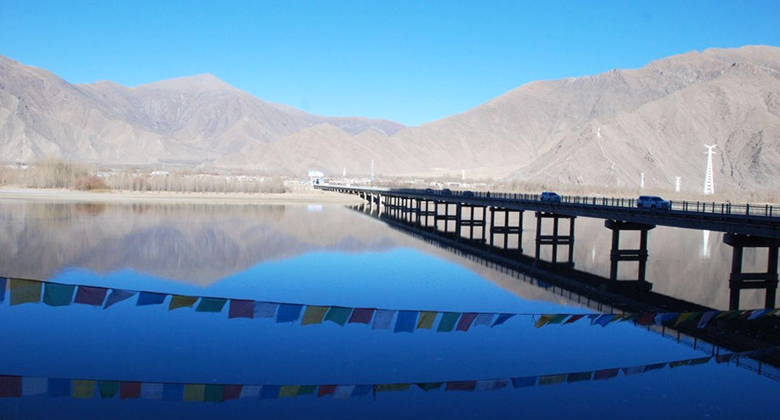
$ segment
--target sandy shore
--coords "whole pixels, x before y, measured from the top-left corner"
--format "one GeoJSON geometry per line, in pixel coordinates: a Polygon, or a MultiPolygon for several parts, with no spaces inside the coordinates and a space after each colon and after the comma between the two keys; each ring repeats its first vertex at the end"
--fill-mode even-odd
{"type": "Polygon", "coordinates": [[[17,200],[71,202],[114,202],[121,203],[144,202],[178,202],[211,203],[260,204],[308,203],[313,204],[358,204],[364,202],[356,196],[316,190],[306,191],[299,191],[281,194],[257,193],[190,193],[156,192],[113,191],[103,192],[90,192],[61,189],[42,189],[11,187],[1,187],[0,192],[0,200],[17,200]]]}

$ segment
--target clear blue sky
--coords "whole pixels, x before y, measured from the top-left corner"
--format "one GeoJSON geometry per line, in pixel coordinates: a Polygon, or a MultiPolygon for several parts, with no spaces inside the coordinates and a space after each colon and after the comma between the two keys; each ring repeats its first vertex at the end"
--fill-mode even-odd
{"type": "Polygon", "coordinates": [[[289,105],[322,115],[359,115],[392,119],[412,126],[465,111],[530,81],[596,74],[615,68],[635,68],[665,56],[713,47],[735,47],[753,44],[780,45],[780,1],[507,1],[293,1],[132,1],[118,0],[78,1],[1,0],[0,5],[0,53],[25,64],[46,68],[74,84],[107,79],[129,86],[207,72],[262,99],[289,105]]]}

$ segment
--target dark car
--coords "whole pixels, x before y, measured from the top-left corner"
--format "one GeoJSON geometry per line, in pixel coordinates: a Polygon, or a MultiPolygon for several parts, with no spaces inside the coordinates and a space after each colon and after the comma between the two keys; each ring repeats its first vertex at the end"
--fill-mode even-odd
{"type": "Polygon", "coordinates": [[[649,209],[653,210],[657,209],[662,210],[670,210],[670,202],[661,198],[657,196],[640,196],[637,200],[636,204],[637,208],[644,209],[649,209]]]}
{"type": "Polygon", "coordinates": [[[427,194],[432,194],[434,193],[433,189],[429,188],[428,188],[423,191],[427,194]]]}
{"type": "Polygon", "coordinates": [[[473,191],[464,191],[462,194],[463,197],[474,197],[475,195],[473,191]]]}
{"type": "Polygon", "coordinates": [[[452,195],[452,191],[449,189],[442,189],[441,192],[442,195],[452,195]]]}
{"type": "Polygon", "coordinates": [[[546,191],[541,193],[540,197],[540,201],[545,202],[556,203],[560,203],[561,201],[561,196],[554,192],[548,192],[546,191]]]}

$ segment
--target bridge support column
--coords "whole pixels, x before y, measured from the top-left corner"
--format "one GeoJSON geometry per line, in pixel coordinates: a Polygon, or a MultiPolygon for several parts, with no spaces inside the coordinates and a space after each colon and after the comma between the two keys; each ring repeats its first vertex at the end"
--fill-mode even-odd
{"type": "Polygon", "coordinates": [[[461,209],[459,216],[459,226],[456,232],[459,239],[462,234],[462,228],[468,228],[469,236],[469,240],[474,241],[474,227],[481,227],[481,236],[480,241],[484,244],[486,234],[485,230],[486,226],[486,217],[487,211],[485,206],[472,205],[466,204],[459,204],[459,209],[461,209]],[[469,209],[468,217],[464,219],[462,218],[463,214],[463,209],[469,209]],[[477,218],[478,214],[477,210],[481,210],[480,218],[477,218]]]}
{"type": "Polygon", "coordinates": [[[561,215],[552,213],[536,212],[537,224],[535,257],[537,266],[540,261],[541,245],[550,245],[552,248],[552,253],[551,264],[562,264],[570,267],[574,266],[573,258],[574,242],[574,228],[576,216],[561,215]],[[553,220],[553,230],[552,235],[542,235],[542,220],[548,218],[553,220]],[[559,263],[558,260],[558,245],[563,245],[568,246],[568,261],[559,263]],[[567,235],[560,234],[559,229],[559,219],[569,219],[569,231],[567,235]]]}
{"type": "Polygon", "coordinates": [[[726,233],[724,237],[724,242],[732,247],[732,269],[729,281],[730,292],[729,309],[734,310],[739,309],[740,293],[742,289],[765,289],[765,309],[775,308],[776,295],[778,282],[778,250],[780,246],[780,240],[776,239],[726,233]],[[768,248],[767,272],[747,273],[742,272],[743,248],[768,248]]]}
{"type": "Polygon", "coordinates": [[[456,214],[450,214],[450,207],[451,203],[447,202],[436,202],[436,215],[434,216],[435,222],[435,229],[438,229],[439,221],[444,221],[443,233],[449,233],[449,221],[456,221],[457,226],[457,214],[460,210],[456,209],[456,214]],[[444,214],[439,213],[439,206],[441,203],[444,207],[444,214]]]}
{"type": "Polygon", "coordinates": [[[495,246],[494,243],[494,239],[495,235],[503,235],[503,249],[505,250],[509,248],[509,243],[510,235],[517,235],[517,253],[522,255],[522,240],[523,218],[524,212],[519,210],[510,210],[503,208],[498,208],[490,207],[490,235],[489,242],[491,247],[495,246]],[[518,213],[518,226],[510,226],[510,219],[511,213],[518,213]],[[496,217],[496,213],[498,213],[498,219],[501,219],[501,213],[503,213],[503,225],[499,226],[495,225],[496,217]]]}
{"type": "Polygon", "coordinates": [[[641,283],[646,283],[646,271],[648,255],[647,245],[648,231],[654,229],[655,225],[625,222],[614,220],[605,220],[605,226],[612,231],[612,247],[610,255],[610,280],[614,281],[618,281],[618,266],[620,261],[638,261],[638,266],[637,281],[641,283]],[[620,249],[620,231],[639,231],[640,237],[639,249],[620,249]]]}

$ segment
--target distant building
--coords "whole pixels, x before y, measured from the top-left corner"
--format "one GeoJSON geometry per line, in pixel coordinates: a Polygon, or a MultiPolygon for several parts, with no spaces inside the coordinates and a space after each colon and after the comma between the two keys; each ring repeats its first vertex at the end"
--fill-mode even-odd
{"type": "Polygon", "coordinates": [[[321,171],[317,170],[309,170],[308,173],[308,177],[311,183],[315,184],[319,184],[323,183],[324,175],[325,174],[321,171]]]}

